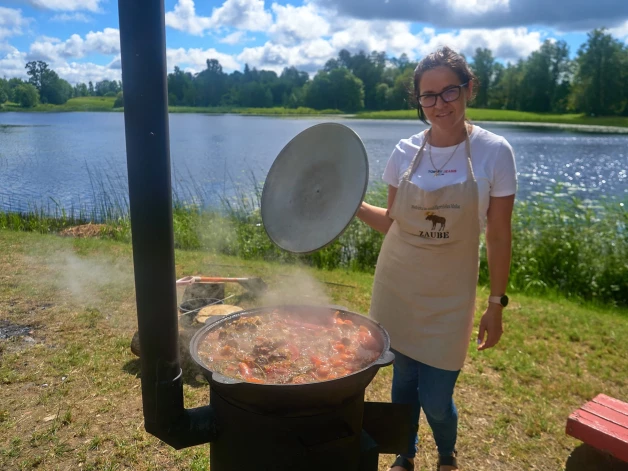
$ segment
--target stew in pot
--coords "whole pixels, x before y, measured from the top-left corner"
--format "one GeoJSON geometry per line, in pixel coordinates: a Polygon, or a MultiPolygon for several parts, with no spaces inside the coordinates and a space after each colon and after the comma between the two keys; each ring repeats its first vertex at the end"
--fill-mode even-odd
{"type": "Polygon", "coordinates": [[[285,310],[275,309],[267,313],[253,316],[241,316],[210,331],[198,346],[198,353],[200,358],[211,371],[250,382],[276,384],[296,384],[330,380],[350,374],[371,364],[380,356],[383,347],[365,325],[358,325],[349,319],[344,319],[338,310],[331,316],[306,316],[285,310]]]}

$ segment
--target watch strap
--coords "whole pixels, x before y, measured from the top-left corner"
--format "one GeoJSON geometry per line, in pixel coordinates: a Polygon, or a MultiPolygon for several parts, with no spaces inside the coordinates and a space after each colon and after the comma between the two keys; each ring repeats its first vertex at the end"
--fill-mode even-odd
{"type": "Polygon", "coordinates": [[[488,301],[489,303],[493,303],[498,304],[503,306],[502,300],[502,296],[489,296],[488,301]]]}

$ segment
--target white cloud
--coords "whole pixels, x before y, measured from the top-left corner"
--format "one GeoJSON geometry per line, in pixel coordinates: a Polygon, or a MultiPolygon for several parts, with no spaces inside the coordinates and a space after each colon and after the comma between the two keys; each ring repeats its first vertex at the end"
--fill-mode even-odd
{"type": "Polygon", "coordinates": [[[221,53],[212,48],[203,50],[199,48],[184,49],[184,48],[173,49],[169,48],[166,54],[167,56],[168,70],[172,71],[175,65],[186,71],[194,73],[200,72],[206,68],[206,61],[209,59],[215,59],[219,61],[226,73],[235,70],[240,69],[241,65],[232,55],[221,53]]]}
{"type": "Polygon", "coordinates": [[[212,12],[212,20],[219,26],[228,26],[251,31],[266,31],[272,24],[272,15],[264,9],[264,0],[226,0],[223,5],[212,12]]]}
{"type": "Polygon", "coordinates": [[[457,31],[437,34],[431,29],[424,30],[422,35],[425,42],[418,49],[422,56],[440,47],[446,45],[463,54],[470,60],[477,48],[487,48],[491,50],[494,57],[507,61],[515,61],[521,58],[525,58],[540,47],[544,38],[539,31],[530,31],[524,27],[519,28],[504,28],[492,30],[488,29],[468,29],[457,31]]]}
{"type": "Polygon", "coordinates": [[[26,58],[26,54],[13,47],[9,46],[8,48],[8,52],[4,57],[0,57],[0,77],[6,77],[10,78],[14,77],[27,78],[25,70],[26,58]]]}
{"type": "Polygon", "coordinates": [[[422,42],[420,38],[411,32],[409,23],[393,21],[374,21],[350,20],[346,18],[338,21],[330,41],[335,50],[347,49],[351,52],[358,52],[362,50],[368,53],[372,51],[385,51],[388,55],[395,56],[405,53],[412,57],[416,55],[416,51],[422,42]],[[339,27],[346,24],[344,28],[339,27]]]}
{"type": "Polygon", "coordinates": [[[95,12],[101,12],[100,5],[102,0],[28,0],[26,1],[35,7],[58,11],[74,11],[85,10],[95,12]]]}
{"type": "Polygon", "coordinates": [[[237,44],[245,40],[246,38],[246,32],[242,31],[236,31],[219,40],[220,43],[223,43],[233,45],[237,44]]]}
{"type": "Polygon", "coordinates": [[[87,23],[91,21],[91,18],[87,15],[83,13],[70,13],[72,14],[65,13],[57,14],[51,17],[50,21],[57,22],[71,22],[73,21],[78,22],[82,22],[87,23]]]}
{"type": "Polygon", "coordinates": [[[178,30],[188,32],[191,34],[202,36],[205,30],[212,28],[213,24],[211,18],[207,17],[200,17],[196,15],[195,9],[194,0],[179,0],[175,6],[173,12],[166,12],[165,17],[166,25],[178,30]]]}
{"type": "Polygon", "coordinates": [[[64,63],[53,68],[58,75],[72,84],[75,84],[80,82],[85,83],[91,81],[94,83],[107,79],[108,80],[121,80],[121,70],[107,66],[100,65],[92,63],[84,63],[73,62],[69,63],[64,63]]]}
{"type": "Polygon", "coordinates": [[[22,16],[21,10],[2,7],[0,5],[0,42],[10,37],[23,34],[23,28],[27,27],[30,20],[22,16]]]}
{"type": "Polygon", "coordinates": [[[431,4],[439,3],[444,3],[452,10],[471,15],[482,15],[489,12],[500,11],[509,12],[510,0],[447,0],[444,2],[441,0],[430,0],[431,4]]]}
{"type": "Polygon", "coordinates": [[[290,5],[281,5],[274,3],[272,9],[275,15],[275,22],[269,30],[269,34],[276,43],[288,45],[305,40],[311,40],[329,35],[330,25],[327,20],[320,15],[312,5],[308,4],[298,7],[290,5]]]}
{"type": "Polygon", "coordinates": [[[30,60],[44,60],[52,63],[53,65],[60,61],[73,58],[80,58],[93,53],[108,55],[116,54],[120,52],[120,47],[119,30],[112,28],[105,28],[103,31],[87,33],[84,39],[79,34],[73,34],[70,38],[63,42],[54,38],[43,38],[31,44],[28,56],[30,60]]]}
{"type": "Polygon", "coordinates": [[[628,44],[628,22],[627,20],[624,24],[619,26],[615,28],[611,28],[609,31],[611,34],[621,40],[622,40],[628,44]]]}
{"type": "Polygon", "coordinates": [[[198,16],[196,13],[194,0],[178,0],[173,11],[167,12],[165,17],[166,25],[175,29],[195,35],[202,36],[207,30],[225,27],[231,27],[251,31],[266,31],[272,24],[272,15],[264,9],[264,0],[226,0],[223,5],[213,10],[211,17],[198,16]]]}
{"type": "Polygon", "coordinates": [[[280,44],[269,42],[259,47],[249,48],[245,48],[237,57],[240,62],[259,69],[272,70],[279,73],[286,67],[293,66],[301,70],[309,72],[315,72],[329,59],[333,57],[337,51],[324,39],[318,39],[313,41],[303,43],[297,46],[290,47],[280,44]]]}

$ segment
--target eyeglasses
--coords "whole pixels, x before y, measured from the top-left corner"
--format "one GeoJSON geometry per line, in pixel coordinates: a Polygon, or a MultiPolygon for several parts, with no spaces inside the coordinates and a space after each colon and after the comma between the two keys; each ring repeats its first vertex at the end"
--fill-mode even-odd
{"type": "Polygon", "coordinates": [[[428,108],[432,107],[436,105],[437,99],[440,96],[443,102],[449,103],[454,101],[458,99],[461,93],[461,89],[467,86],[469,82],[459,85],[454,86],[445,90],[440,93],[436,94],[428,94],[420,95],[418,99],[420,105],[424,108],[428,108]]]}

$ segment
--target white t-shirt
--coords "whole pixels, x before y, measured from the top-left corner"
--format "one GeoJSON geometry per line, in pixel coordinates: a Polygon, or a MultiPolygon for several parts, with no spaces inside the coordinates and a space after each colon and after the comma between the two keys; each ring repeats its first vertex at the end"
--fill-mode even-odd
{"type": "MultiPolygon", "coordinates": [[[[478,183],[480,226],[484,229],[490,196],[501,197],[515,194],[517,186],[516,166],[512,148],[505,138],[474,125],[470,137],[471,158],[473,170],[478,183]]],[[[412,183],[425,190],[431,191],[449,185],[467,180],[466,148],[464,141],[457,147],[431,147],[432,160],[437,169],[442,169],[444,175],[434,177],[435,170],[430,159],[430,145],[426,144],[422,158],[411,178],[412,183]]],[[[407,139],[402,139],[396,146],[388,162],[383,175],[383,180],[390,185],[398,187],[404,174],[422,144],[426,130],[407,139]]]]}

